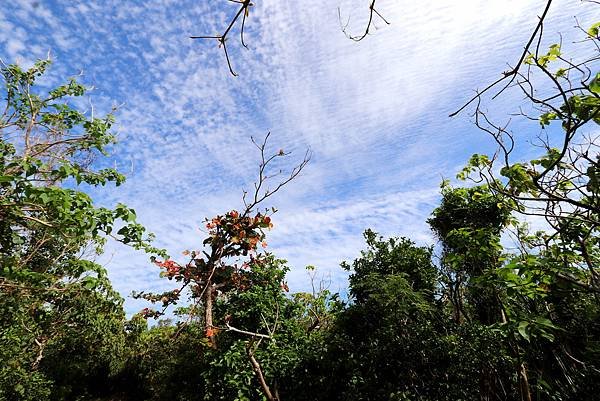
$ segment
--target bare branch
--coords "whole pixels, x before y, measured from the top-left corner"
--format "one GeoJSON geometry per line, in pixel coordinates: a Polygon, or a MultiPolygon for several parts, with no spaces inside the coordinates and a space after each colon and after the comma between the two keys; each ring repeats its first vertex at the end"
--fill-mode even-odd
{"type": "Polygon", "coordinates": [[[259,333],[252,332],[235,328],[228,323],[226,323],[226,329],[229,331],[235,332],[241,334],[242,334],[255,338],[260,338],[271,339],[272,337],[271,335],[267,335],[259,333]]]}
{"type": "Polygon", "coordinates": [[[255,4],[248,0],[229,0],[229,1],[240,5],[240,7],[227,26],[223,33],[219,35],[207,36],[208,35],[198,36],[190,36],[191,39],[215,39],[219,42],[219,47],[222,47],[224,52],[230,73],[234,76],[238,75],[234,70],[232,66],[229,54],[227,50],[226,42],[230,32],[240,20],[241,16],[240,41],[245,48],[248,48],[244,40],[244,28],[246,20],[249,14],[249,8],[255,4]]]}
{"type": "Polygon", "coordinates": [[[449,117],[454,117],[485,93],[500,83],[508,79],[508,83],[497,93],[493,96],[496,97],[501,93],[509,86],[513,83],[519,72],[519,70],[528,53],[530,48],[536,37],[541,36],[541,31],[543,27],[544,18],[545,19],[552,2],[552,0],[548,0],[541,16],[523,51],[515,66],[510,70],[504,72],[502,77],[490,84],[481,91],[478,91],[475,96],[474,96],[464,104],[457,110],[449,115],[449,117]]]}
{"type": "Polygon", "coordinates": [[[375,14],[380,19],[386,24],[391,25],[375,7],[376,0],[371,0],[369,7],[369,18],[364,32],[360,35],[355,36],[348,33],[347,29],[349,22],[349,18],[346,23],[347,24],[342,24],[341,11],[338,7],[338,16],[340,23],[341,29],[344,34],[347,38],[352,40],[358,42],[364,39],[370,32],[372,28],[377,29],[374,24],[374,18],[375,14]]]}
{"type": "Polygon", "coordinates": [[[246,352],[256,376],[260,384],[263,393],[268,401],[279,401],[278,396],[272,392],[269,386],[266,381],[261,367],[259,363],[256,359],[254,355],[254,346],[252,341],[246,347],[246,352]]]}

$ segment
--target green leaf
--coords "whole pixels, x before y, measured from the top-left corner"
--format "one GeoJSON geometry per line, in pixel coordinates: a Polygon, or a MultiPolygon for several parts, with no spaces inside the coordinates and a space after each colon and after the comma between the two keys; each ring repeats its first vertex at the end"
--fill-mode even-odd
{"type": "Polygon", "coordinates": [[[87,276],[82,279],[82,285],[87,289],[92,290],[96,288],[98,284],[98,279],[95,277],[91,276],[87,276]]]}
{"type": "Polygon", "coordinates": [[[600,22],[597,22],[590,27],[587,32],[590,36],[596,37],[599,35],[600,23],[600,22]]]}
{"type": "Polygon", "coordinates": [[[529,328],[530,323],[526,321],[521,321],[518,325],[518,331],[522,338],[529,342],[530,341],[530,337],[527,329],[529,328]]]}
{"type": "Polygon", "coordinates": [[[549,62],[556,60],[561,54],[560,49],[560,45],[558,44],[554,44],[549,47],[549,52],[548,50],[547,54],[542,56],[537,59],[537,64],[541,66],[541,67],[545,67],[547,66],[549,62]]]}
{"type": "Polygon", "coordinates": [[[544,127],[550,124],[551,121],[556,119],[557,118],[557,114],[554,112],[548,112],[543,114],[538,118],[542,127],[544,127]]]}
{"type": "Polygon", "coordinates": [[[596,76],[592,80],[589,85],[590,91],[596,94],[600,94],[600,72],[596,74],[596,76]]]}

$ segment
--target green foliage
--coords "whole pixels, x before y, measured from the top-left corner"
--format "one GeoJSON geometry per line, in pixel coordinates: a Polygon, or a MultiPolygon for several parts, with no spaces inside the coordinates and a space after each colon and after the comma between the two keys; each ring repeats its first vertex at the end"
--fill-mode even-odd
{"type": "Polygon", "coordinates": [[[85,95],[85,87],[73,80],[44,94],[37,89],[36,80],[43,75],[50,64],[49,60],[41,60],[25,71],[15,64],[4,67],[1,72],[4,79],[4,107],[0,122],[0,325],[3,329],[0,339],[0,393],[3,399],[18,400],[70,399],[85,396],[94,381],[100,394],[102,380],[107,380],[119,370],[124,338],[122,300],[112,288],[104,268],[82,256],[90,249],[100,251],[108,235],[135,247],[153,251],[147,240],[144,228],[135,221],[135,212],[122,204],[113,209],[96,207],[90,197],[77,188],[79,184],[98,186],[110,183],[121,184],[125,178],[114,169],[94,170],[88,161],[105,154],[108,145],[114,143],[115,137],[110,131],[114,116],[90,117],[72,107],[72,98],[85,95]],[[120,226],[118,233],[113,233],[114,226],[120,226]]]}
{"type": "Polygon", "coordinates": [[[529,53],[524,60],[525,64],[533,65],[537,65],[543,67],[547,67],[549,63],[557,60],[561,55],[561,49],[560,44],[552,44],[549,48],[547,53],[542,55],[537,55],[533,53],[529,53]]]}
{"type": "Polygon", "coordinates": [[[432,248],[416,247],[412,241],[406,238],[391,238],[385,241],[371,230],[367,230],[364,235],[369,250],[361,251],[361,257],[353,262],[351,266],[347,263],[341,264],[345,269],[354,271],[349,280],[352,294],[358,303],[363,302],[369,295],[369,291],[373,288],[378,288],[364,283],[370,279],[378,280],[382,277],[401,275],[415,291],[420,291],[429,298],[432,298],[436,287],[438,272],[431,262],[432,248]]]}
{"type": "Polygon", "coordinates": [[[355,268],[350,280],[350,290],[356,301],[337,313],[332,328],[316,339],[302,363],[298,365],[294,377],[300,378],[294,390],[294,399],[304,400],[315,399],[351,400],[370,399],[374,400],[412,398],[419,394],[432,394],[435,390],[422,388],[419,376],[424,374],[427,367],[441,366],[443,355],[439,353],[439,327],[434,317],[438,307],[433,296],[437,283],[437,273],[431,262],[432,249],[424,247],[417,247],[410,240],[395,238],[385,240],[372,231],[368,230],[364,234],[368,248],[351,264],[345,264],[346,269],[355,268]]]}
{"type": "Polygon", "coordinates": [[[507,207],[504,197],[493,194],[487,186],[466,188],[456,188],[444,187],[442,191],[443,198],[440,206],[433,211],[433,217],[428,220],[431,227],[434,232],[442,242],[444,250],[444,263],[456,274],[466,274],[471,277],[479,276],[487,270],[496,267],[501,253],[500,234],[504,227],[509,223],[511,210],[507,207]]]}
{"type": "Polygon", "coordinates": [[[249,360],[249,352],[259,362],[263,373],[273,390],[283,395],[288,391],[282,382],[299,362],[302,355],[301,350],[308,345],[311,335],[302,318],[305,312],[304,307],[285,295],[281,283],[288,269],[283,262],[269,255],[265,261],[251,265],[247,274],[247,280],[253,284],[246,289],[233,291],[222,297],[218,297],[215,310],[217,318],[215,325],[219,333],[216,337],[216,348],[205,345],[207,362],[210,367],[202,373],[206,389],[205,399],[263,400],[263,394],[249,360]],[[265,337],[259,337],[248,333],[255,333],[265,337]]]}
{"type": "Polygon", "coordinates": [[[203,340],[203,327],[195,323],[190,324],[185,327],[176,327],[167,322],[148,329],[145,320],[136,314],[128,324],[129,330],[126,342],[126,361],[125,366],[114,379],[115,392],[125,394],[130,400],[168,400],[187,401],[204,399],[205,389],[204,381],[201,376],[202,372],[209,368],[205,357],[206,345],[203,340]]]}

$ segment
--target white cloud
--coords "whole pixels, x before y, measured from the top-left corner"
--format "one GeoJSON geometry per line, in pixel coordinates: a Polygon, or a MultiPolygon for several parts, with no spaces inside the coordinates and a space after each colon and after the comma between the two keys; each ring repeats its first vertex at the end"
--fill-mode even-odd
{"type": "MultiPolygon", "coordinates": [[[[473,128],[465,116],[450,120],[446,116],[471,95],[473,90],[494,79],[518,55],[540,10],[539,1],[487,1],[421,2],[377,1],[380,12],[392,22],[358,44],[348,40],[339,29],[337,5],[344,16],[351,15],[349,30],[360,32],[368,12],[366,2],[305,0],[301,2],[263,0],[251,12],[247,27],[249,50],[241,49],[235,31],[227,45],[238,77],[229,76],[223,54],[214,41],[192,41],[187,36],[220,32],[237,7],[225,1],[217,11],[214,2],[168,1],[126,5],[114,0],[101,3],[78,2],[36,10],[21,1],[0,22],[0,27],[15,26],[11,43],[0,32],[0,57],[13,59],[35,46],[35,54],[52,49],[56,53],[58,72],[66,76],[84,68],[86,82],[95,86],[94,101],[99,110],[107,110],[113,102],[126,104],[118,112],[120,142],[114,161],[131,176],[124,186],[115,190],[103,188],[95,194],[104,205],[123,200],[137,210],[142,222],[157,233],[160,243],[175,253],[199,243],[202,218],[240,206],[241,189],[250,187],[256,170],[257,154],[249,141],[250,134],[259,137],[272,130],[273,150],[283,147],[299,158],[310,145],[314,158],[302,176],[272,200],[279,209],[270,249],[290,261],[296,268],[289,277],[292,289],[307,285],[301,268],[306,264],[319,265],[341,283],[345,275],[335,267],[340,261],[356,256],[362,247],[361,231],[369,226],[387,235],[402,233],[424,243],[431,241],[424,221],[435,204],[437,185],[442,176],[451,177],[470,153],[490,150],[490,142],[473,128]]],[[[166,285],[157,280],[157,271],[141,256],[117,247],[109,267],[116,286],[125,295],[133,289],[156,288],[166,285]]],[[[578,13],[579,1],[556,2],[547,25],[546,32],[569,30],[574,21],[564,16],[578,13]]],[[[514,95],[505,104],[514,104],[514,95]]]]}

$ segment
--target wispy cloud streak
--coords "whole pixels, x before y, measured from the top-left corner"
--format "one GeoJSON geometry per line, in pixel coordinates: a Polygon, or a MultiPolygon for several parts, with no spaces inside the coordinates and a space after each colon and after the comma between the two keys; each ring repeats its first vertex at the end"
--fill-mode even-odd
{"type": "MultiPolygon", "coordinates": [[[[61,1],[11,3],[0,18],[0,59],[29,62],[51,51],[56,63],[52,78],[84,72],[84,81],[95,87],[92,99],[98,113],[120,104],[118,130],[121,141],[111,161],[128,173],[129,181],[119,189],[103,189],[93,194],[103,205],[123,201],[137,209],[140,218],[172,253],[200,246],[202,218],[240,206],[242,189],[250,187],[259,161],[248,137],[273,132],[273,148],[283,147],[299,158],[308,146],[313,150],[313,160],[305,172],[269,205],[279,208],[269,248],[295,266],[289,278],[292,288],[304,289],[307,284],[302,268],[306,264],[318,265],[334,278],[336,288],[344,286],[345,274],[336,267],[340,261],[357,256],[362,246],[361,232],[369,226],[387,235],[407,235],[424,244],[433,242],[424,221],[437,202],[437,188],[441,177],[451,177],[470,153],[491,150],[491,142],[475,130],[466,115],[450,120],[445,117],[471,95],[473,90],[496,77],[520,50],[541,7],[540,1],[506,0],[485,1],[423,2],[379,1],[379,9],[392,24],[383,26],[359,44],[348,40],[339,29],[338,12],[351,17],[349,29],[361,30],[368,9],[362,2],[305,0],[301,2],[261,1],[252,10],[247,24],[249,50],[243,49],[232,35],[228,47],[239,78],[229,76],[223,54],[213,42],[192,41],[188,36],[219,33],[236,7],[228,3],[175,0],[156,2],[71,2],[61,1]]],[[[125,296],[133,289],[162,288],[166,285],[144,256],[112,244],[105,258],[116,286],[125,296]]],[[[578,1],[558,1],[547,22],[546,32],[568,31],[573,24],[572,14],[583,15],[583,23],[595,17],[591,7],[580,6],[578,1]]],[[[128,299],[130,312],[140,305],[128,299]]],[[[503,106],[520,101],[513,96],[503,106]]]]}

